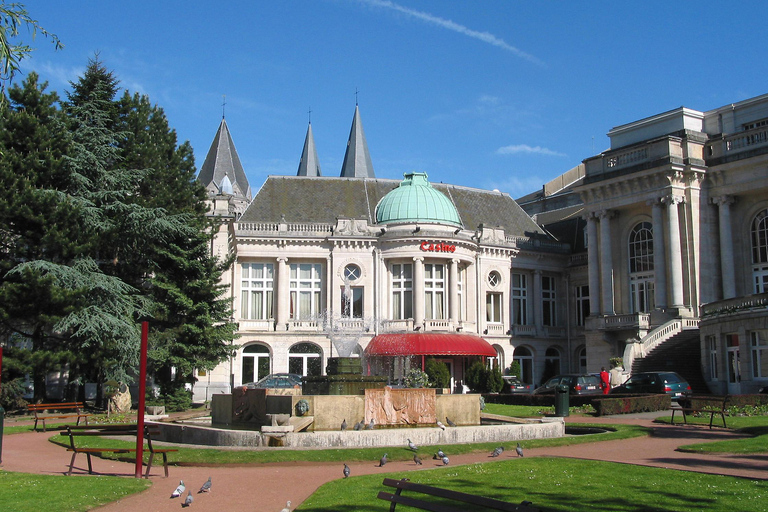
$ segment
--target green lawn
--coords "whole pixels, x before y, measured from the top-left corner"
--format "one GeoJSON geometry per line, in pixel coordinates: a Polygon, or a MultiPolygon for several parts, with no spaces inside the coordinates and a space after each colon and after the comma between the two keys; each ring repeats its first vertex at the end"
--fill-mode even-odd
{"type": "Polygon", "coordinates": [[[768,506],[768,482],[672,470],[594,461],[537,457],[412,472],[370,475],[337,480],[324,485],[297,509],[302,512],[328,512],[342,510],[352,510],[360,512],[387,510],[386,503],[376,498],[379,491],[386,490],[382,484],[384,477],[398,478],[408,477],[411,481],[494,498],[513,503],[519,503],[525,499],[548,511],[658,512],[663,511],[718,511],[729,510],[742,512],[765,511],[768,506]]]}
{"type": "Polygon", "coordinates": [[[120,499],[128,495],[143,491],[151,485],[150,481],[143,479],[100,476],[91,476],[84,478],[53,475],[41,475],[0,471],[0,510],[19,512],[76,512],[85,511],[120,499]]]}

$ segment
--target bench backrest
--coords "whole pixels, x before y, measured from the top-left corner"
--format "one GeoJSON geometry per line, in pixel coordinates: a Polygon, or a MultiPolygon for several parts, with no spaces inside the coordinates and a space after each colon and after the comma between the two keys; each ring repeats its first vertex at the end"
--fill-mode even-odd
{"type": "MultiPolygon", "coordinates": [[[[383,482],[385,486],[396,488],[398,494],[402,491],[409,491],[474,505],[484,507],[490,510],[495,510],[511,512],[539,512],[539,509],[526,505],[510,503],[490,498],[425,485],[411,482],[406,479],[397,480],[385,478],[383,482]]],[[[380,493],[379,498],[390,500],[394,503],[401,502],[405,505],[420,508],[419,504],[428,506],[421,509],[434,511],[447,510],[456,510],[454,508],[433,503],[422,502],[402,496],[381,496],[388,493],[380,493]]]]}
{"type": "Polygon", "coordinates": [[[48,410],[71,410],[73,409],[79,412],[79,410],[84,409],[84,404],[81,402],[67,402],[63,403],[52,403],[28,404],[27,407],[30,412],[42,412],[48,410]]]}

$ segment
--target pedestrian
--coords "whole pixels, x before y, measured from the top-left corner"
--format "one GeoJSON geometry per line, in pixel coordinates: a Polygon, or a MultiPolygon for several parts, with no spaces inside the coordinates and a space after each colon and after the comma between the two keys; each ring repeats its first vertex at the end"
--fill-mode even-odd
{"type": "Polygon", "coordinates": [[[605,367],[602,367],[600,372],[601,388],[603,390],[603,394],[608,394],[611,388],[610,383],[610,376],[605,367]]]}

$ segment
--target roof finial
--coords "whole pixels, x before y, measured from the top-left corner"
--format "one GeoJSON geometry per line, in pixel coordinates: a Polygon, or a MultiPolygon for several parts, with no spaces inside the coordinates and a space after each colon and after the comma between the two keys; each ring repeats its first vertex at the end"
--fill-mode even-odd
{"type": "Polygon", "coordinates": [[[227,95],[223,95],[222,110],[222,119],[226,118],[225,117],[226,96],[227,95]]]}
{"type": "Polygon", "coordinates": [[[357,87],[356,86],[355,95],[355,103],[357,107],[358,105],[358,95],[359,91],[357,87]]]}
{"type": "Polygon", "coordinates": [[[309,108],[308,113],[308,119],[310,125],[311,123],[311,115],[312,111],[310,106],[309,108]]]}

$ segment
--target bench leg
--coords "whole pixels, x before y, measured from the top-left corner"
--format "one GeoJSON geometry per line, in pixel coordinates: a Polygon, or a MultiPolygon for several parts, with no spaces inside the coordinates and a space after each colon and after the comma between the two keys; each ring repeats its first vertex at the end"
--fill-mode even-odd
{"type": "Polygon", "coordinates": [[[70,476],[72,472],[75,461],[75,460],[77,454],[77,452],[73,452],[70,463],[68,473],[67,471],[67,476],[70,476]]]}
{"type": "Polygon", "coordinates": [[[166,478],[169,476],[167,459],[167,455],[164,451],[163,453],[163,457],[164,473],[166,478]]]}
{"type": "Polygon", "coordinates": [[[89,474],[93,474],[92,466],[91,455],[90,453],[86,453],[87,457],[88,466],[88,470],[89,474]]]}
{"type": "Polygon", "coordinates": [[[148,460],[146,472],[145,474],[145,478],[148,478],[150,475],[150,471],[152,466],[153,460],[155,454],[151,451],[148,460]]]}

